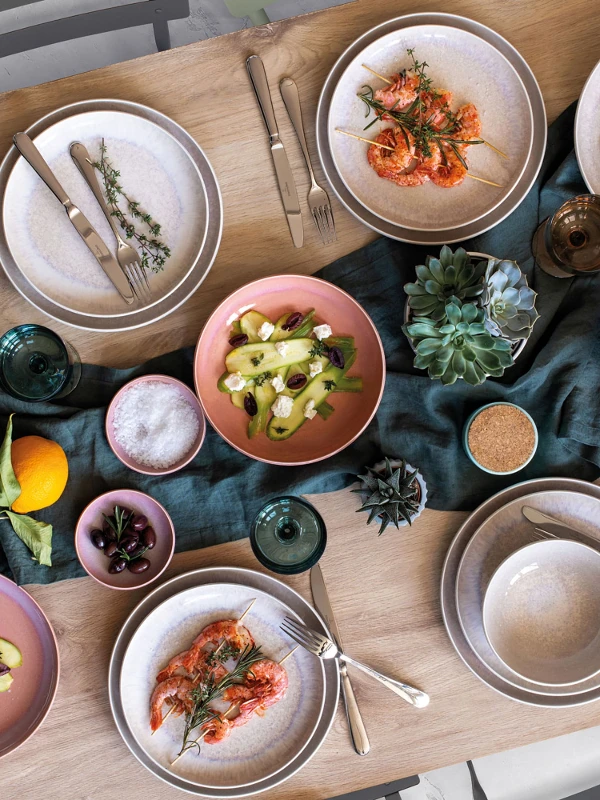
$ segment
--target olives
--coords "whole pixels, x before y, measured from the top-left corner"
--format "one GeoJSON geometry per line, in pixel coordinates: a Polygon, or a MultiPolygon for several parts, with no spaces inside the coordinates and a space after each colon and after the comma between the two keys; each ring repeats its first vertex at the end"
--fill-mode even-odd
{"type": "Polygon", "coordinates": [[[341,369],[345,366],[345,359],[343,354],[340,348],[336,346],[329,348],[328,356],[331,363],[334,366],[341,369]]]}
{"type": "Polygon", "coordinates": [[[248,392],[244,398],[244,408],[246,412],[249,416],[254,417],[258,412],[258,408],[256,399],[252,393],[248,392]]]}
{"type": "Polygon", "coordinates": [[[287,382],[287,387],[293,390],[297,390],[303,387],[307,382],[307,378],[305,374],[301,373],[296,373],[289,378],[287,382]]]}
{"type": "Polygon", "coordinates": [[[287,318],[286,322],[282,326],[282,330],[289,331],[294,330],[299,327],[304,320],[304,315],[300,312],[292,312],[287,318]]]}
{"type": "Polygon", "coordinates": [[[105,515],[101,528],[95,528],[91,530],[89,535],[93,546],[100,550],[110,559],[107,571],[111,574],[118,574],[127,569],[134,574],[143,574],[151,565],[149,559],[142,557],[146,552],[154,548],[157,542],[157,536],[154,528],[150,525],[147,517],[132,510],[116,505],[111,515],[105,515]]]}
{"type": "Polygon", "coordinates": [[[245,334],[241,333],[231,337],[229,340],[230,345],[235,348],[242,346],[248,343],[249,337],[245,334]]]}

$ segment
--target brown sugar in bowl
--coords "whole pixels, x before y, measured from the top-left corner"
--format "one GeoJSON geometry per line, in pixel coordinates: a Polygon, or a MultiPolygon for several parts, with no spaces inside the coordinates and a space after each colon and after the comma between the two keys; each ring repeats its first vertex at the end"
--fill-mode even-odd
{"type": "Polygon", "coordinates": [[[538,433],[535,423],[529,414],[520,407],[510,403],[498,402],[486,405],[475,411],[468,419],[463,432],[463,445],[468,456],[481,469],[491,474],[505,475],[517,472],[528,464],[535,454],[538,443],[538,433]]]}

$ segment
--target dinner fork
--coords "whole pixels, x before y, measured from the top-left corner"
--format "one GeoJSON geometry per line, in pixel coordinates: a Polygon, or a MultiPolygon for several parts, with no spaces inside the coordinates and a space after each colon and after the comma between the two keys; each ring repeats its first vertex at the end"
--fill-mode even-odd
{"type": "Polygon", "coordinates": [[[329,244],[336,240],[335,225],[330,199],[327,193],[316,181],[307,144],[304,130],[298,89],[296,84],[291,78],[287,77],[280,80],[280,91],[289,116],[299,141],[306,163],[311,181],[311,186],[308,196],[308,203],[313,219],[322,239],[324,244],[329,244]]]}
{"type": "Polygon", "coordinates": [[[137,298],[144,304],[150,303],[152,299],[151,292],[145,270],[141,263],[138,252],[122,238],[119,228],[107,204],[97,179],[90,155],[86,147],[82,143],[76,142],[70,145],[70,153],[72,158],[97,200],[118,242],[117,260],[128,280],[137,298]]]}
{"type": "Polygon", "coordinates": [[[405,683],[392,679],[353,659],[341,651],[333,641],[326,636],[311,629],[289,617],[285,617],[284,621],[280,626],[291,638],[307,650],[322,659],[338,658],[348,664],[352,665],[380,682],[389,689],[401,697],[410,704],[418,708],[425,708],[429,703],[430,699],[427,694],[405,683]]]}

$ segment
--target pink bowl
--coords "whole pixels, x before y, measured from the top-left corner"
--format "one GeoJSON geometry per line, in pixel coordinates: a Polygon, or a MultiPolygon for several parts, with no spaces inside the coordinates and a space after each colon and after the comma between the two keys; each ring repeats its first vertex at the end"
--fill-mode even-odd
{"type": "Polygon", "coordinates": [[[200,336],[195,353],[194,374],[196,389],[205,414],[213,427],[234,448],[256,460],[279,465],[302,465],[325,459],[344,449],[362,433],[375,414],[382,396],[385,380],[385,359],[381,341],[373,322],[359,304],[348,294],[331,283],[311,276],[293,275],[278,275],[257,280],[237,290],[222,302],[208,320],[200,336]],[[233,406],[229,397],[218,390],[216,382],[225,369],[225,357],[231,348],[228,342],[232,322],[253,307],[274,321],[286,311],[307,311],[314,307],[316,321],[330,325],[334,336],[353,335],[356,342],[357,358],[348,375],[362,376],[364,387],[361,394],[334,393],[329,400],[336,410],[326,422],[317,416],[286,441],[273,442],[264,433],[251,440],[247,437],[248,417],[243,411],[233,406]]]}
{"type": "Polygon", "coordinates": [[[163,375],[145,375],[131,381],[119,390],[113,398],[107,411],[105,422],[105,430],[110,447],[119,460],[132,470],[146,475],[163,475],[175,472],[183,468],[197,455],[204,441],[206,430],[205,419],[198,398],[185,384],[174,378],[163,375]],[[148,381],[156,381],[176,386],[196,412],[200,427],[197,437],[184,457],[168,468],[155,468],[145,465],[141,465],[128,455],[115,439],[114,428],[114,414],[117,403],[123,394],[133,385],[148,381]]]}
{"type": "Polygon", "coordinates": [[[108,492],[93,500],[84,510],[78,520],[75,532],[75,547],[80,562],[89,575],[103,585],[113,589],[126,590],[137,589],[153,582],[162,574],[172,559],[175,542],[175,533],[172,521],[164,507],[149,495],[133,490],[123,489],[108,492]],[[147,571],[136,575],[126,569],[117,575],[108,572],[109,560],[104,553],[93,545],[90,538],[90,532],[96,528],[102,528],[103,518],[102,514],[111,515],[116,504],[123,506],[147,517],[150,525],[155,529],[157,540],[155,547],[145,555],[152,564],[147,571]]]}

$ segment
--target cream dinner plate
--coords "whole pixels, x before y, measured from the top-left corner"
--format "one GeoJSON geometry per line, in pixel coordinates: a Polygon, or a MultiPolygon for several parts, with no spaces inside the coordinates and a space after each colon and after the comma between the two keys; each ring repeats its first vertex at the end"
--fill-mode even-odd
{"type": "Polygon", "coordinates": [[[335,167],[348,189],[363,206],[383,220],[419,231],[445,231],[474,222],[492,211],[513,191],[526,166],[533,142],[533,123],[531,107],[524,85],[513,66],[493,45],[466,30],[442,25],[418,25],[391,32],[377,39],[355,55],[342,74],[333,93],[328,116],[328,131],[335,167]],[[466,103],[475,103],[481,120],[483,137],[510,157],[506,160],[485,145],[470,145],[467,155],[470,170],[475,175],[502,185],[501,189],[467,178],[460,186],[446,189],[429,182],[417,187],[403,187],[378,176],[367,160],[368,144],[343,135],[336,128],[373,139],[379,131],[393,126],[390,121],[377,123],[364,132],[364,126],[375,118],[373,111],[366,117],[366,106],[356,95],[366,83],[375,90],[386,85],[364,68],[363,64],[386,76],[410,67],[409,47],[420,62],[428,62],[427,74],[435,88],[450,90],[453,94],[452,111],[466,103]]]}
{"type": "Polygon", "coordinates": [[[576,155],[581,172],[590,192],[596,194],[600,194],[600,62],[598,62],[587,80],[580,97],[575,118],[575,130],[574,134],[576,155]]]}
{"type": "MultiPolygon", "coordinates": [[[[278,599],[254,588],[232,583],[216,583],[186,589],[165,601],[152,611],[134,633],[124,657],[120,675],[120,690],[126,722],[138,744],[158,766],[198,786],[216,789],[233,789],[264,781],[287,767],[309,743],[321,719],[325,695],[325,676],[322,662],[303,649],[298,649],[284,663],[289,682],[286,694],[280,702],[268,709],[263,717],[256,716],[218,745],[202,744],[200,752],[188,752],[172,766],[181,746],[185,718],[169,718],[153,736],[149,726],[149,701],[156,682],[156,675],[174,655],[188,648],[201,630],[212,621],[238,617],[255,601],[244,622],[267,658],[278,662],[296,646],[278,627],[286,614],[299,618],[293,610],[278,599]]],[[[228,703],[215,704],[222,712],[228,708],[228,703]]]]}

